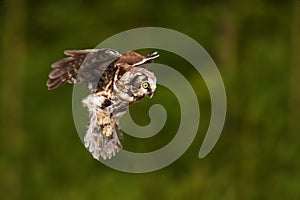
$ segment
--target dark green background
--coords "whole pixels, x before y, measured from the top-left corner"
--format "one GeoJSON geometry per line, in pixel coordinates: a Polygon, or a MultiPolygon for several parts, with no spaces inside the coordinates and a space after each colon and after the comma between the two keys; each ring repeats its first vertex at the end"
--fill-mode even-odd
{"type": "MultiPolygon", "coordinates": [[[[226,200],[239,199],[300,199],[300,134],[300,93],[298,87],[300,76],[300,1],[259,0],[247,1],[140,1],[136,0],[104,1],[63,0],[59,1],[0,0],[0,32],[1,36],[0,61],[0,92],[1,96],[0,113],[0,199],[162,199],[222,199],[226,200]],[[201,111],[201,119],[199,131],[195,140],[182,157],[169,166],[161,170],[144,174],[128,174],[111,169],[94,160],[83,146],[76,132],[72,116],[72,87],[67,85],[54,91],[48,91],[45,85],[50,68],[50,64],[63,56],[63,50],[70,49],[92,48],[105,39],[124,30],[146,26],[155,26],[173,29],[192,37],[205,48],[215,61],[224,79],[228,100],[227,118],[223,132],[217,144],[211,153],[203,159],[197,159],[198,151],[209,123],[210,113],[210,101],[207,89],[200,75],[196,75],[189,64],[175,56],[163,51],[159,61],[174,67],[183,73],[190,81],[194,89],[199,91],[198,98],[201,111]]],[[[132,114],[137,123],[143,125],[149,122],[147,108],[154,102],[165,105],[169,115],[168,122],[162,132],[154,137],[146,140],[125,136],[125,149],[138,152],[145,152],[162,147],[170,141],[176,132],[180,115],[177,101],[167,88],[160,87],[153,101],[146,99],[131,108],[132,114]]]]}

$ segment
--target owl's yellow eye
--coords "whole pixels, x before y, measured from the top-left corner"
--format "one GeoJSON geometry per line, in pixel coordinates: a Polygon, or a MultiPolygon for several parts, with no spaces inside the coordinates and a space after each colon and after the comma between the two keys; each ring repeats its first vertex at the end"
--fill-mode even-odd
{"type": "Polygon", "coordinates": [[[143,84],[142,82],[142,87],[145,89],[149,88],[149,83],[148,82],[144,82],[143,84]]]}

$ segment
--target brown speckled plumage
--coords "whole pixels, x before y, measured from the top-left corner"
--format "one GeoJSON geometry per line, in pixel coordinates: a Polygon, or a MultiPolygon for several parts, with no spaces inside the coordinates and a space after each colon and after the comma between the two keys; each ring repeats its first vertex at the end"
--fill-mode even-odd
{"type": "Polygon", "coordinates": [[[84,137],[84,142],[85,146],[91,153],[95,159],[103,158],[104,159],[110,158],[116,154],[122,147],[122,134],[118,127],[118,123],[120,118],[126,111],[129,105],[139,101],[145,96],[152,96],[156,88],[156,79],[153,73],[139,66],[150,63],[159,56],[156,52],[145,56],[139,54],[133,51],[130,51],[123,54],[111,49],[88,49],[86,50],[68,50],[64,51],[65,55],[69,56],[56,62],[51,65],[53,69],[49,74],[49,78],[47,82],[47,86],[49,90],[54,89],[66,83],[86,83],[92,93],[82,100],[83,105],[88,109],[90,120],[87,131],[84,137]],[[146,82],[147,88],[141,86],[146,82]]]}

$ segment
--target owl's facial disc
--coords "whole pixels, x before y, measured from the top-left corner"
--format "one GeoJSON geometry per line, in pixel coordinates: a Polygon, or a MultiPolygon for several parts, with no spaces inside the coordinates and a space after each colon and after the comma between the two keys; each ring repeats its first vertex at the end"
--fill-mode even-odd
{"type": "Polygon", "coordinates": [[[116,95],[125,101],[132,103],[136,102],[140,100],[145,96],[152,97],[156,89],[156,79],[155,75],[151,72],[143,68],[135,67],[127,72],[118,80],[114,86],[114,90],[116,95]]]}
{"type": "Polygon", "coordinates": [[[149,80],[145,80],[141,82],[140,83],[140,84],[132,93],[135,100],[139,100],[146,96],[150,97],[150,98],[152,97],[154,93],[156,88],[156,84],[155,80],[147,79],[149,80]]]}
{"type": "Polygon", "coordinates": [[[153,81],[151,85],[148,81],[144,81],[146,82],[142,82],[141,87],[142,89],[143,87],[143,93],[149,97],[152,98],[155,90],[156,89],[156,85],[153,81]]]}

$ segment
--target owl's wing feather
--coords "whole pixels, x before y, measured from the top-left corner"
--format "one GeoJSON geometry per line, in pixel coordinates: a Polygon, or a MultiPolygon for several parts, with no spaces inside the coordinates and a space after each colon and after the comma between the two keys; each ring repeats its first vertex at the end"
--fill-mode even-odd
{"type": "Polygon", "coordinates": [[[63,53],[71,57],[64,58],[57,61],[50,66],[54,69],[49,73],[49,78],[47,82],[47,86],[49,90],[54,89],[62,85],[66,82],[74,83],[76,81],[77,73],[80,67],[90,50],[68,50],[63,53]]]}
{"type": "Polygon", "coordinates": [[[102,48],[104,49],[97,49],[75,50],[68,50],[64,51],[64,55],[70,56],[57,61],[50,66],[54,69],[49,73],[49,78],[47,82],[47,86],[49,90],[54,89],[62,85],[66,82],[70,83],[91,82],[94,88],[96,87],[101,76],[108,67],[116,60],[122,55],[115,50],[102,48]]]}

